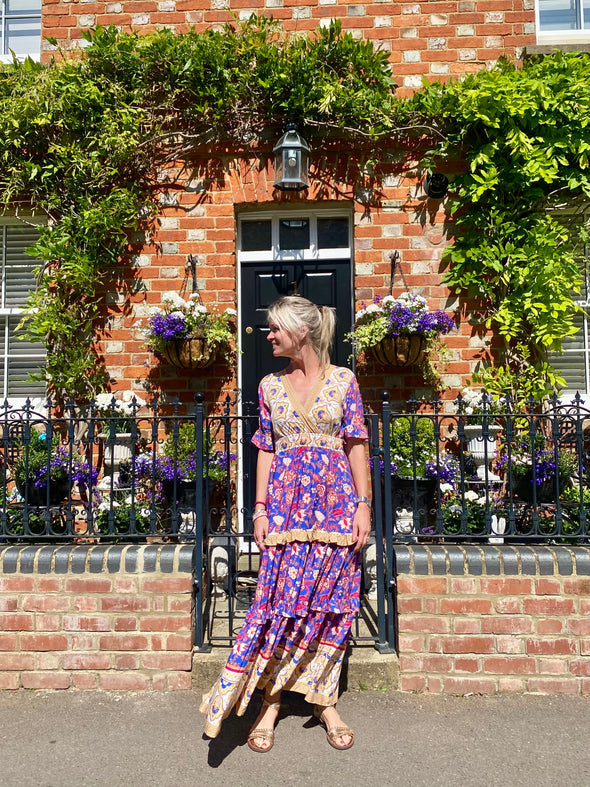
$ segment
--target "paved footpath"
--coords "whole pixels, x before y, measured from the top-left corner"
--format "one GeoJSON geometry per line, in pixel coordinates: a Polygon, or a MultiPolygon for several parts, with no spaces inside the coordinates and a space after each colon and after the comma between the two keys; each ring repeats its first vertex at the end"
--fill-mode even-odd
{"type": "Polygon", "coordinates": [[[245,745],[246,732],[253,721],[258,703],[241,719],[233,716],[225,722],[221,735],[213,741],[202,738],[202,717],[198,712],[199,697],[192,692],[115,694],[94,692],[18,693],[0,692],[0,787],[269,787],[293,785],[336,787],[590,787],[590,700],[578,697],[511,696],[507,697],[435,697],[386,692],[346,692],[338,705],[343,717],[356,731],[356,745],[345,753],[329,748],[322,729],[309,717],[309,707],[296,695],[286,693],[273,750],[264,756],[251,752],[245,745]]]}

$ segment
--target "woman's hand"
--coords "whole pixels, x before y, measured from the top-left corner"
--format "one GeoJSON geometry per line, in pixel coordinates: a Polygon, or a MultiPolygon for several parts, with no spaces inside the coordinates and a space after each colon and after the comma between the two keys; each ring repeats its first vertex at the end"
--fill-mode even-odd
{"type": "Polygon", "coordinates": [[[359,552],[366,546],[371,530],[371,509],[366,503],[360,502],[357,507],[353,520],[352,536],[355,543],[354,551],[359,552]]]}
{"type": "Polygon", "coordinates": [[[269,521],[268,516],[265,514],[257,517],[254,523],[254,538],[257,545],[262,552],[266,549],[264,542],[269,530],[269,521]]]}

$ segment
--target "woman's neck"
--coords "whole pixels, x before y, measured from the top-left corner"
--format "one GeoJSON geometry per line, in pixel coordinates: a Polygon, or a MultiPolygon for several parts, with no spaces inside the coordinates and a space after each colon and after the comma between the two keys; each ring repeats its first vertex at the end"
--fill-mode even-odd
{"type": "Polygon", "coordinates": [[[290,359],[290,362],[286,369],[287,373],[293,373],[304,376],[306,378],[314,378],[323,375],[324,371],[317,355],[310,345],[304,345],[297,354],[290,359]]]}

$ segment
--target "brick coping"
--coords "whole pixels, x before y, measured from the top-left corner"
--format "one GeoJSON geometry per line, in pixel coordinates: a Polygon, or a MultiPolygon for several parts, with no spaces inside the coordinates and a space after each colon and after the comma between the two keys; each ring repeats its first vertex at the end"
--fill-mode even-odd
{"type": "MultiPolygon", "coordinates": [[[[557,545],[441,545],[395,544],[394,548],[395,574],[442,575],[518,575],[590,575],[590,547],[557,545]]],[[[133,573],[192,573],[194,568],[194,546],[190,544],[70,545],[12,545],[0,546],[0,573],[49,574],[116,573],[122,571],[133,573]]]]}
{"type": "Polygon", "coordinates": [[[130,573],[181,573],[192,574],[194,567],[194,545],[187,544],[73,545],[49,545],[13,545],[0,547],[0,574],[33,574],[78,574],[89,573],[93,574],[125,572],[130,573]]]}
{"type": "Polygon", "coordinates": [[[560,575],[568,576],[574,574],[582,576],[590,575],[590,547],[557,545],[487,545],[420,545],[414,544],[402,545],[396,544],[394,548],[394,574],[441,575],[560,575]]]}

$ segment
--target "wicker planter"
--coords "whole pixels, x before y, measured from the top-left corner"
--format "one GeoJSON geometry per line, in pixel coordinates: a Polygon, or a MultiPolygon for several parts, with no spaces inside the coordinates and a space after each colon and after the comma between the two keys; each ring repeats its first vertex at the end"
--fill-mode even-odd
{"type": "Polygon", "coordinates": [[[206,368],[212,363],[216,355],[215,351],[211,351],[206,339],[207,338],[194,336],[186,339],[176,339],[168,341],[162,350],[162,354],[170,363],[179,368],[206,368]]]}
{"type": "Polygon", "coordinates": [[[376,345],[370,349],[375,359],[380,363],[386,366],[401,367],[411,366],[420,363],[424,357],[427,345],[426,336],[419,334],[385,337],[376,345]]]}

